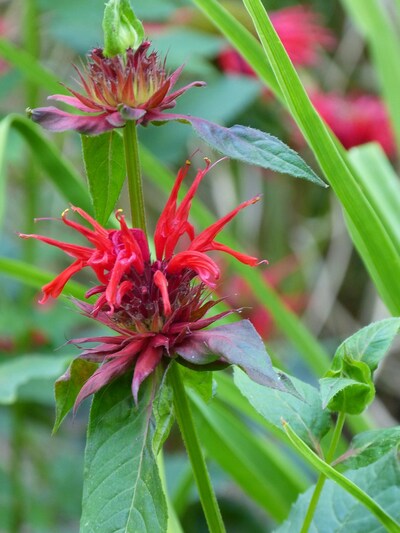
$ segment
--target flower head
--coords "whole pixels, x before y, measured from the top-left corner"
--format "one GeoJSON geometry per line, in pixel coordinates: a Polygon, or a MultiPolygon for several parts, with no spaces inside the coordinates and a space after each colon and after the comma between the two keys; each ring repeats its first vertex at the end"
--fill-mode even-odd
{"type": "MultiPolygon", "coordinates": [[[[118,335],[108,337],[77,339],[75,343],[100,342],[98,346],[85,350],[79,357],[103,364],[84,385],[77,399],[77,406],[82,399],[95,392],[116,377],[134,368],[132,390],[136,401],[140,384],[164,358],[176,357],[176,348],[186,343],[193,333],[208,326],[230,311],[206,318],[206,313],[218,302],[208,299],[208,288],[214,288],[220,275],[219,265],[205,253],[212,250],[224,251],[244,263],[253,266],[258,263],[258,259],[238,252],[216,241],[215,237],[230,220],[243,208],[258,201],[259,196],[243,203],[197,235],[188,219],[192,200],[201,181],[210,168],[209,161],[205,168],[199,171],[183,200],[178,205],[177,198],[180,187],[188,171],[189,163],[179,171],[174,187],[157,224],[154,237],[156,256],[152,261],[146,237],[141,229],[129,229],[121,210],[116,215],[120,226],[118,230],[104,228],[85,212],[77,207],[71,208],[90,224],[91,228],[72,221],[67,216],[68,210],[61,215],[63,222],[83,235],[90,245],[84,246],[66,243],[38,235],[20,235],[24,238],[32,237],[59,248],[76,260],[51,282],[43,287],[42,304],[51,296],[55,298],[60,294],[68,280],[76,273],[86,267],[91,267],[100,284],[87,292],[86,296],[98,295],[95,304],[76,302],[83,312],[113,329],[118,335]],[[177,245],[185,234],[190,242],[185,249],[176,252],[177,245]]],[[[215,356],[206,360],[222,366],[227,363],[215,356]]],[[[195,361],[191,355],[188,363],[203,364],[205,360],[195,361]]]]}
{"type": "MultiPolygon", "coordinates": [[[[320,18],[318,14],[309,8],[302,6],[294,6],[271,12],[270,15],[271,21],[287,52],[294,65],[303,67],[307,67],[315,65],[318,59],[318,51],[320,48],[330,50],[335,43],[335,39],[329,30],[321,24],[320,18]]],[[[221,52],[218,59],[219,65],[223,71],[233,74],[241,74],[249,76],[255,76],[255,73],[242,57],[234,49],[228,48],[221,52]]]]}
{"type": "Polygon", "coordinates": [[[171,92],[178,79],[183,67],[181,67],[168,76],[165,66],[165,62],[161,61],[156,52],[149,52],[150,42],[145,40],[136,51],[128,49],[124,55],[116,55],[112,57],[105,57],[101,48],[93,49],[88,57],[88,61],[82,72],[76,68],[82,92],[67,87],[72,96],[57,94],[48,98],[70,105],[85,115],[72,114],[58,109],[52,106],[28,110],[32,119],[50,131],[58,131],[74,130],[84,134],[96,135],[125,125],[127,120],[134,120],[139,124],[145,125],[152,121],[163,121],[163,110],[174,108],[177,98],[192,86],[203,86],[205,82],[197,81],[171,92]]]}

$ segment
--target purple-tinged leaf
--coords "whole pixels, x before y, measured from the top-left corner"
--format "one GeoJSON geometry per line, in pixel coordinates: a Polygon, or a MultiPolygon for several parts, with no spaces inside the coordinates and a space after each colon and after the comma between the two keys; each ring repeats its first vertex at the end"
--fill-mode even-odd
{"type": "Polygon", "coordinates": [[[53,434],[58,430],[62,422],[73,406],[80,391],[85,383],[98,368],[98,364],[76,358],[67,370],[55,383],[55,389],[56,415],[55,421],[53,429],[53,434]]]}
{"type": "Polygon", "coordinates": [[[278,172],[305,179],[324,187],[328,187],[304,161],[297,153],[277,138],[260,130],[240,125],[235,125],[229,128],[224,127],[196,117],[187,116],[198,136],[214,149],[231,158],[278,172]]]}
{"type": "Polygon", "coordinates": [[[281,390],[287,390],[280,377],[273,369],[271,362],[261,338],[249,320],[244,320],[239,322],[204,331],[195,331],[186,342],[176,348],[176,352],[184,359],[191,363],[200,365],[212,362],[218,359],[224,362],[237,365],[245,371],[253,380],[262,385],[281,390]]]}

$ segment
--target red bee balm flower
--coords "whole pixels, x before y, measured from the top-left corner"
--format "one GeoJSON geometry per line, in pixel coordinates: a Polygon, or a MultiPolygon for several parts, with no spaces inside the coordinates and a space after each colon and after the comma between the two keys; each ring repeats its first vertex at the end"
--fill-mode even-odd
{"type": "Polygon", "coordinates": [[[86,297],[98,294],[96,304],[77,302],[81,310],[87,315],[107,325],[116,332],[116,336],[76,339],[74,343],[100,342],[97,347],[86,349],[79,357],[91,361],[103,363],[84,385],[76,401],[76,406],[85,398],[127,371],[134,368],[132,387],[133,396],[136,402],[140,384],[164,358],[178,357],[178,361],[189,364],[225,366],[228,362],[216,354],[205,353],[204,348],[207,344],[207,334],[220,328],[204,332],[199,331],[226,315],[229,311],[205,318],[206,313],[218,302],[207,299],[207,287],[214,288],[220,275],[220,268],[205,252],[215,250],[226,252],[245,264],[255,266],[259,262],[257,258],[237,252],[214,240],[223,227],[242,209],[258,201],[258,196],[241,204],[235,209],[197,235],[188,220],[192,200],[202,179],[211,167],[207,160],[206,169],[199,170],[183,201],[177,206],[178,192],[189,168],[189,162],[179,172],[174,187],[157,224],[154,237],[156,259],[152,261],[144,232],[140,229],[129,229],[120,210],[116,214],[121,229],[105,229],[84,211],[76,207],[71,208],[92,225],[92,230],[67,218],[68,209],[62,216],[62,221],[82,234],[93,246],[83,246],[66,243],[38,235],[20,235],[24,238],[34,238],[59,248],[76,260],[51,282],[43,287],[42,304],[50,297],[57,298],[72,275],[89,266],[98,278],[100,284],[87,292],[86,297]],[[174,253],[177,245],[183,235],[187,235],[189,243],[186,249],[174,253]],[[196,352],[198,342],[202,348],[196,352]]]}
{"type": "MultiPolygon", "coordinates": [[[[271,21],[287,52],[294,65],[306,67],[316,65],[318,58],[318,49],[321,48],[329,50],[333,47],[335,40],[330,30],[322,25],[319,14],[309,8],[302,6],[294,6],[271,12],[270,15],[271,21]]],[[[218,61],[220,66],[223,71],[234,74],[241,74],[249,76],[255,76],[255,73],[242,57],[235,50],[228,48],[219,55],[218,61]]]]}
{"type": "Polygon", "coordinates": [[[68,88],[73,97],[58,94],[48,97],[67,104],[86,114],[77,115],[62,111],[54,107],[46,107],[29,110],[31,118],[48,130],[57,132],[71,130],[90,135],[96,135],[125,125],[127,120],[134,120],[144,125],[152,121],[163,121],[162,111],[173,108],[176,103],[176,98],[193,86],[204,86],[204,82],[196,81],[173,92],[170,92],[176,83],[183,67],[179,68],[169,76],[165,71],[165,62],[160,62],[156,52],[147,53],[151,42],[145,40],[135,52],[129,48],[124,56],[105,57],[101,48],[94,49],[88,56],[88,62],[83,74],[76,68],[84,94],[68,88]]]}

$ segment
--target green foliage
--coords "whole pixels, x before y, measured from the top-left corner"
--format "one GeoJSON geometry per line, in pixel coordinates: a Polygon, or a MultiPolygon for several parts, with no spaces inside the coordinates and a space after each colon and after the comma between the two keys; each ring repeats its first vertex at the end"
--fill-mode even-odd
{"type": "MultiPolygon", "coordinates": [[[[355,533],[363,533],[373,531],[377,533],[384,533],[388,531],[396,532],[400,531],[400,526],[396,527],[392,524],[387,523],[386,527],[372,514],[366,511],[365,507],[337,484],[332,481],[328,480],[325,485],[313,519],[310,531],[317,533],[348,531],[355,533]]],[[[372,465],[353,471],[347,471],[346,477],[370,495],[379,505],[383,509],[394,518],[400,521],[400,508],[398,504],[400,497],[400,463],[396,452],[392,451],[385,455],[372,465]]],[[[275,533],[291,533],[295,531],[300,531],[314,488],[312,487],[301,496],[293,507],[288,519],[275,533]]]]}
{"type": "Polygon", "coordinates": [[[18,401],[20,387],[36,380],[45,378],[54,379],[64,372],[66,367],[71,360],[71,356],[60,356],[48,355],[30,354],[20,356],[14,359],[3,361],[0,365],[0,404],[9,405],[18,401]]]}
{"type": "Polygon", "coordinates": [[[56,415],[53,430],[53,434],[58,430],[62,422],[68,413],[72,408],[81,389],[84,384],[99,366],[97,364],[77,358],[71,364],[67,371],[60,377],[57,380],[54,387],[55,391],[56,415]]]}
{"type": "Polygon", "coordinates": [[[197,395],[191,393],[192,404],[199,431],[202,436],[202,443],[209,456],[219,464],[236,482],[241,488],[276,519],[281,520],[286,516],[290,508],[290,504],[296,497],[298,491],[304,489],[305,481],[302,475],[298,473],[296,467],[272,445],[256,435],[252,431],[243,421],[220,403],[213,401],[210,405],[206,405],[197,395]]]}
{"type": "Polygon", "coordinates": [[[335,462],[343,467],[354,470],[365,467],[377,461],[391,450],[396,451],[400,444],[400,426],[391,428],[374,430],[367,431],[356,435],[352,441],[349,450],[341,457],[335,462]]]}
{"type": "Polygon", "coordinates": [[[376,394],[372,380],[372,374],[376,369],[381,359],[385,356],[400,328],[400,318],[390,318],[370,325],[362,329],[343,342],[337,350],[332,362],[331,368],[320,381],[323,406],[333,411],[340,411],[352,414],[360,414],[373,399],[376,394]]]}
{"type": "Polygon", "coordinates": [[[20,116],[15,114],[10,114],[0,122],[0,222],[4,216],[5,204],[5,178],[6,174],[3,170],[5,162],[7,140],[11,129],[15,129],[19,134],[23,136],[32,152],[33,155],[47,175],[61,194],[74,204],[89,212],[92,210],[89,198],[85,188],[79,175],[68,160],[62,156],[54,144],[44,136],[39,127],[26,118],[20,116]]]}
{"type": "Polygon", "coordinates": [[[124,531],[128,533],[158,533],[165,532],[167,527],[167,509],[152,445],[154,428],[151,414],[155,383],[149,380],[142,385],[138,408],[134,408],[129,379],[119,379],[95,395],[92,405],[88,431],[85,459],[83,505],[80,533],[91,533],[97,531],[124,531]]]}
{"type": "Polygon", "coordinates": [[[112,131],[96,136],[81,136],[86,175],[88,180],[89,190],[93,203],[96,219],[102,226],[106,224],[117,202],[125,179],[126,173],[124,161],[124,152],[123,143],[120,135],[116,131],[112,131]]]}
{"type": "Polygon", "coordinates": [[[155,421],[155,426],[153,440],[153,448],[155,456],[157,457],[161,450],[163,445],[168,437],[175,420],[175,415],[173,403],[173,392],[172,388],[168,382],[167,378],[169,367],[165,372],[161,383],[154,400],[153,405],[153,413],[155,421]]]}
{"type": "Polygon", "coordinates": [[[202,139],[214,149],[231,158],[278,172],[305,179],[321,186],[326,186],[325,184],[295,151],[291,149],[281,141],[269,134],[256,129],[238,125],[226,128],[204,120],[190,117],[190,121],[196,132],[202,139]]]}
{"type": "MultiPolygon", "coordinates": [[[[45,284],[50,282],[54,278],[54,274],[52,274],[22,261],[0,257],[0,272],[7,275],[7,276],[19,281],[25,285],[40,289],[45,284]]],[[[63,298],[67,298],[71,296],[82,300],[87,289],[82,285],[74,281],[70,281],[65,285],[64,293],[60,296],[63,298]]]]}
{"type": "Polygon", "coordinates": [[[241,392],[265,420],[282,432],[282,418],[290,423],[303,440],[316,449],[319,449],[319,441],[328,432],[331,423],[329,414],[322,410],[321,400],[317,390],[313,387],[292,377],[290,379],[300,396],[277,390],[270,389],[259,385],[251,380],[240,370],[235,367],[234,376],[234,382],[241,392]]]}

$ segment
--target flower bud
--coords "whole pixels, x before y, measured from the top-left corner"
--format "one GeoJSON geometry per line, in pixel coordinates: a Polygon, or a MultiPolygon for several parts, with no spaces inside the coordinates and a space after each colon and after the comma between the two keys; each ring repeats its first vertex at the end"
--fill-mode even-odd
{"type": "Polygon", "coordinates": [[[106,3],[103,20],[104,42],[104,48],[103,52],[105,57],[113,57],[119,54],[125,54],[126,50],[130,48],[136,50],[144,40],[144,29],[142,24],[135,15],[130,5],[129,0],[110,0],[106,3]]]}

